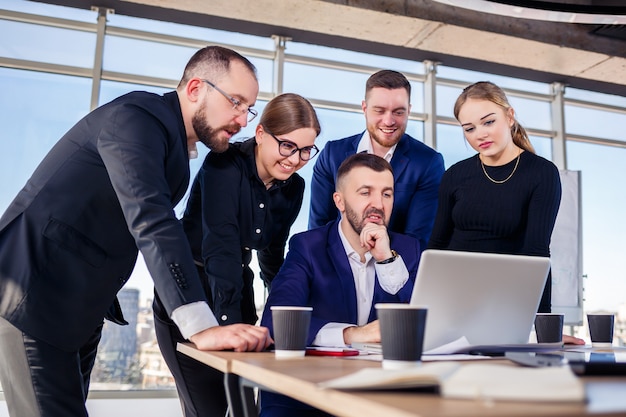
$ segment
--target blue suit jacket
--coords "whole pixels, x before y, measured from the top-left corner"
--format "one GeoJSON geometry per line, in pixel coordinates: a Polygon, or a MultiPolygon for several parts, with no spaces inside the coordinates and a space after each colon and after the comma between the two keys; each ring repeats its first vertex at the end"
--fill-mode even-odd
{"type": "MultiPolygon", "coordinates": [[[[439,185],[445,168],[442,155],[426,145],[404,133],[398,144],[391,161],[394,177],[394,204],[389,226],[390,231],[409,235],[418,239],[422,249],[426,247],[433,225],[437,207],[439,185]]],[[[363,133],[346,138],[328,142],[319,154],[315,164],[311,187],[311,201],[309,223],[309,229],[321,226],[340,217],[332,197],[335,187],[336,174],[339,166],[348,156],[355,154],[363,133]]]]}
{"type": "MultiPolygon", "coordinates": [[[[273,282],[262,318],[261,324],[268,327],[273,335],[270,306],[275,305],[312,306],[313,310],[308,340],[310,345],[319,330],[329,322],[357,323],[357,306],[356,291],[352,271],[338,232],[338,220],[325,226],[297,234],[291,238],[289,250],[283,265],[273,282]]],[[[420,254],[420,247],[418,241],[412,237],[389,232],[391,247],[401,255],[409,273],[409,279],[403,288],[394,295],[385,292],[376,278],[373,300],[369,318],[370,322],[376,319],[375,304],[381,302],[409,302],[415,280],[420,254]]]]}
{"type": "MultiPolygon", "coordinates": [[[[283,265],[273,282],[262,318],[261,324],[268,327],[273,337],[272,320],[270,306],[275,305],[312,306],[313,310],[307,344],[311,344],[319,330],[329,322],[351,323],[356,324],[358,320],[356,292],[352,271],[338,232],[338,219],[324,226],[294,235],[290,241],[290,247],[283,265]]],[[[394,295],[385,292],[381,287],[376,276],[373,299],[368,322],[376,320],[375,304],[381,302],[409,302],[411,296],[421,252],[418,241],[414,237],[389,232],[391,247],[401,255],[409,272],[409,279],[403,288],[394,295]]],[[[276,417],[300,415],[311,407],[283,395],[264,391],[260,392],[261,416],[276,417]]]]}

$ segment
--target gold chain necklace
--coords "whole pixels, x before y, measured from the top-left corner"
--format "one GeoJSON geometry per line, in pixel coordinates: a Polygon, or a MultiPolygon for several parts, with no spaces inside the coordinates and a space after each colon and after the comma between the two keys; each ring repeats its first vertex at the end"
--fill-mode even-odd
{"type": "Polygon", "coordinates": [[[479,158],[481,162],[482,169],[486,177],[492,182],[497,184],[501,184],[504,183],[510,179],[514,174],[515,173],[519,163],[521,154],[521,149],[519,149],[517,159],[516,157],[516,162],[513,170],[508,177],[503,180],[495,180],[489,176],[485,168],[485,166],[481,158],[479,156],[479,158]]]}

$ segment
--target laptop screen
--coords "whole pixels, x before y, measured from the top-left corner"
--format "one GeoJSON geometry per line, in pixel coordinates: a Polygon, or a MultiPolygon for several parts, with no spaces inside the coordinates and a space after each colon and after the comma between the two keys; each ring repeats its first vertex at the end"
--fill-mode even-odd
{"type": "Polygon", "coordinates": [[[428,310],[424,346],[424,350],[429,350],[465,337],[471,345],[517,344],[527,343],[549,270],[550,264],[549,258],[541,257],[438,250],[426,250],[422,254],[412,295],[411,304],[426,306],[428,310]]]}

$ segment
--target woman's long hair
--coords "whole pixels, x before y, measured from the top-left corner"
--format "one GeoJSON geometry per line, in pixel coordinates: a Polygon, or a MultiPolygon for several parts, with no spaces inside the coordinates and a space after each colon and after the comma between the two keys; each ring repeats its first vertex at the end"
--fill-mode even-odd
{"type": "Polygon", "coordinates": [[[282,135],[301,128],[311,128],[315,130],[317,136],[319,136],[321,129],[315,110],[309,101],[298,94],[289,93],[285,93],[275,97],[268,103],[263,111],[259,124],[267,131],[275,135],[282,135]]]}
{"type": "MultiPolygon", "coordinates": [[[[505,113],[511,108],[505,93],[501,88],[491,82],[481,81],[466,87],[457,99],[454,106],[454,116],[458,119],[458,115],[462,106],[468,99],[487,100],[495,104],[504,109],[505,113]]],[[[511,133],[514,144],[520,148],[535,154],[534,148],[532,145],[525,130],[514,116],[514,122],[511,128],[511,133]]]]}

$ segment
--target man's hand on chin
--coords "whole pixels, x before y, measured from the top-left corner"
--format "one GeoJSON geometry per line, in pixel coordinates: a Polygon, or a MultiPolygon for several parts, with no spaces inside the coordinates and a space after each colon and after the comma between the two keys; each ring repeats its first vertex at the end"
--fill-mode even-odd
{"type": "Polygon", "coordinates": [[[256,326],[245,324],[234,324],[225,326],[215,326],[195,334],[190,337],[190,341],[194,343],[199,350],[233,350],[238,352],[251,351],[261,351],[266,349],[273,341],[269,334],[269,330],[265,327],[256,326]]]}
{"type": "Polygon", "coordinates": [[[363,228],[360,235],[360,242],[363,247],[367,248],[371,255],[378,261],[386,259],[392,256],[390,245],[389,236],[385,225],[373,223],[367,223],[363,228]]]}

